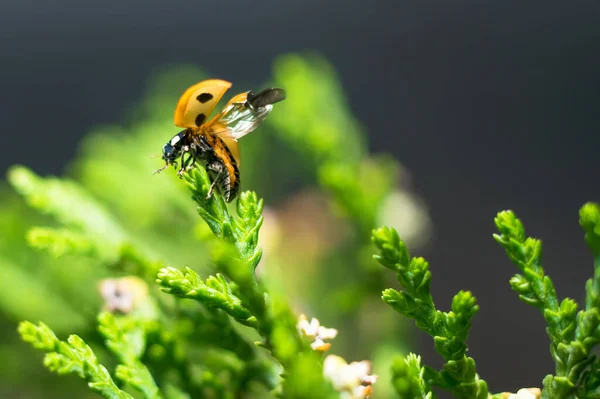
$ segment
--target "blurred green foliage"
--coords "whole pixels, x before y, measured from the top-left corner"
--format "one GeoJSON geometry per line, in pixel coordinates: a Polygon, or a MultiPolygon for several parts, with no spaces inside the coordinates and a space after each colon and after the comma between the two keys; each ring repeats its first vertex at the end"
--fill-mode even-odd
{"type": "MultiPolygon", "coordinates": [[[[406,324],[382,316],[376,293],[386,286],[388,278],[370,257],[370,230],[385,220],[400,220],[394,226],[414,248],[426,242],[430,226],[426,210],[415,196],[400,187],[403,170],[400,164],[386,155],[372,156],[367,152],[367,131],[350,112],[341,86],[332,67],[318,55],[285,55],[275,60],[272,84],[285,88],[289,98],[280,104],[256,133],[242,139],[241,189],[252,188],[265,198],[260,235],[252,240],[254,249],[262,248],[262,260],[243,257],[256,268],[256,276],[269,291],[274,314],[261,314],[257,302],[249,309],[236,308],[237,297],[252,298],[252,292],[244,292],[238,275],[228,282],[215,274],[226,266],[218,254],[223,249],[191,203],[187,185],[169,170],[156,177],[151,174],[163,161],[151,158],[176,131],[171,118],[178,97],[188,86],[209,76],[195,66],[178,66],[159,69],[151,79],[143,101],[131,108],[120,125],[94,127],[81,142],[79,153],[62,178],[42,177],[22,166],[12,167],[7,177],[13,188],[3,187],[0,217],[0,259],[4,273],[0,283],[1,354],[6,361],[0,367],[0,396],[53,397],[85,397],[91,394],[76,378],[56,380],[38,364],[37,357],[20,342],[14,330],[19,320],[42,321],[54,330],[51,334],[40,325],[24,324],[20,329],[27,337],[75,334],[85,339],[70,338],[68,342],[52,341],[58,349],[49,361],[58,370],[75,373],[100,389],[125,390],[135,396],[138,389],[146,398],[156,394],[144,364],[162,384],[160,388],[166,397],[185,397],[181,389],[193,395],[199,387],[221,396],[233,389],[254,392],[255,397],[263,397],[280,382],[269,365],[268,357],[248,343],[260,336],[271,337],[264,343],[283,364],[293,357],[284,389],[290,397],[300,397],[324,383],[318,374],[311,385],[295,383],[311,373],[317,354],[299,351],[287,337],[295,324],[287,304],[297,313],[304,312],[341,331],[334,342],[335,352],[349,359],[372,359],[374,373],[388,376],[393,353],[407,353],[406,324]],[[156,300],[146,305],[141,312],[116,322],[104,313],[97,331],[97,316],[104,304],[97,285],[105,278],[138,275],[147,283],[150,297],[156,300]],[[154,281],[158,272],[167,266],[188,267],[189,276],[201,289],[192,295],[177,285],[166,286],[180,297],[216,295],[229,304],[212,307],[162,294],[154,281]],[[135,342],[140,352],[124,353],[132,329],[143,329],[135,342]],[[262,331],[261,319],[276,317],[289,321],[273,324],[273,331],[262,331]],[[114,389],[99,364],[111,370],[118,364],[114,389]],[[257,333],[233,323],[227,313],[251,327],[261,326],[257,333]],[[120,385],[123,380],[140,382],[128,388],[120,385]],[[21,380],[21,375],[28,375],[36,384],[21,380]],[[253,314],[244,320],[245,310],[253,314]]],[[[380,378],[372,397],[383,398],[392,395],[391,378],[380,378]]]]}

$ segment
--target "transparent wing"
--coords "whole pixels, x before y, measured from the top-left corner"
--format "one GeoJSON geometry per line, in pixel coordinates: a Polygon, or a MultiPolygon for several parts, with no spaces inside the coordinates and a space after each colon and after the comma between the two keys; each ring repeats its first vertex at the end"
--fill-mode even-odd
{"type": "Polygon", "coordinates": [[[246,100],[247,92],[236,96],[225,106],[223,110],[212,119],[208,124],[210,126],[211,132],[220,137],[236,141],[240,138],[255,130],[266,117],[272,109],[272,105],[270,105],[256,109],[250,106],[246,100]]]}
{"type": "Polygon", "coordinates": [[[267,89],[262,92],[255,95],[251,92],[243,93],[237,95],[231,99],[221,112],[212,119],[209,123],[212,132],[220,137],[235,141],[256,129],[273,109],[273,103],[280,101],[285,99],[285,92],[280,89],[267,89]]]}

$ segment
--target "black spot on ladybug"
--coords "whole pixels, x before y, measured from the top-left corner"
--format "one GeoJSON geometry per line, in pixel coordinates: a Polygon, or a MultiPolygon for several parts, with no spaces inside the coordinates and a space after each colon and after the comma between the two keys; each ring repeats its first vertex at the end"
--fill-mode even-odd
{"type": "Polygon", "coordinates": [[[199,95],[196,98],[199,102],[203,104],[213,99],[213,95],[209,93],[203,93],[199,95]]]}
{"type": "Polygon", "coordinates": [[[206,115],[202,113],[199,113],[195,119],[195,122],[197,126],[200,126],[204,121],[206,119],[206,115]]]}

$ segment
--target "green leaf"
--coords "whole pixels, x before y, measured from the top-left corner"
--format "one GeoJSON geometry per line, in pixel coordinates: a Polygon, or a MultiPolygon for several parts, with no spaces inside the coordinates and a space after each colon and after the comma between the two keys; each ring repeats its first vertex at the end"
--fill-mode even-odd
{"type": "Polygon", "coordinates": [[[377,246],[380,251],[380,255],[375,255],[374,257],[379,263],[393,271],[398,272],[403,268],[407,268],[409,264],[409,253],[404,243],[400,239],[396,230],[386,227],[382,227],[373,231],[372,238],[373,243],[377,246]]]}
{"type": "Polygon", "coordinates": [[[589,397],[596,388],[595,383],[582,389],[579,381],[589,381],[589,371],[594,359],[592,350],[600,341],[600,245],[600,208],[597,204],[587,203],[580,210],[580,224],[585,233],[585,240],[594,254],[594,277],[586,283],[586,309],[577,312],[578,306],[574,300],[566,298],[559,303],[552,280],[545,273],[541,263],[541,241],[525,236],[524,226],[511,211],[500,212],[495,220],[499,233],[493,237],[505,248],[509,257],[522,273],[514,276],[510,282],[512,288],[518,293],[521,300],[540,309],[548,325],[547,333],[551,341],[551,353],[555,363],[555,375],[548,375],[544,380],[543,398],[573,398],[577,389],[577,397],[589,397]]]}
{"type": "Polygon", "coordinates": [[[600,205],[593,203],[586,203],[579,211],[580,218],[579,222],[585,233],[585,241],[596,256],[600,255],[600,205]]]}
{"type": "Polygon", "coordinates": [[[329,382],[323,379],[319,356],[316,352],[312,352],[300,354],[287,370],[283,384],[283,397],[291,399],[317,398],[320,399],[339,399],[341,394],[335,391],[329,382]]]}
{"type": "Polygon", "coordinates": [[[86,380],[90,388],[102,396],[109,399],[132,399],[131,396],[117,387],[105,367],[100,364],[90,347],[79,337],[75,335],[69,336],[67,342],[59,341],[50,328],[42,323],[35,325],[29,322],[20,322],[18,330],[23,340],[30,343],[36,348],[47,353],[44,362],[46,367],[59,374],[68,374],[73,373],[86,380]]]}
{"type": "Polygon", "coordinates": [[[94,243],[84,235],[67,229],[55,229],[51,228],[35,227],[28,231],[26,238],[30,246],[34,248],[47,251],[53,256],[57,258],[67,254],[75,254],[85,256],[94,256],[97,252],[94,243]]]}
{"type": "Polygon", "coordinates": [[[225,278],[218,273],[216,277],[210,276],[204,283],[196,272],[187,267],[184,272],[171,267],[160,269],[156,280],[162,291],[184,298],[194,299],[212,308],[221,309],[225,311],[240,323],[254,328],[258,327],[256,319],[247,308],[243,306],[242,302],[238,297],[234,295],[225,278]]]}
{"type": "Polygon", "coordinates": [[[146,346],[145,326],[142,320],[132,316],[117,316],[108,312],[103,312],[98,316],[99,326],[99,331],[105,338],[106,345],[118,358],[121,364],[116,368],[116,376],[122,381],[129,384],[137,390],[141,392],[146,399],[161,399],[162,395],[147,367],[141,363],[141,358],[145,352],[146,346]]]}
{"type": "Polygon", "coordinates": [[[160,399],[163,397],[159,389],[156,385],[152,376],[147,368],[139,362],[135,362],[130,365],[121,364],[117,366],[115,373],[119,379],[129,384],[142,394],[147,399],[160,399]]]}
{"type": "Polygon", "coordinates": [[[9,181],[18,192],[22,194],[31,206],[54,217],[61,223],[81,230],[98,238],[102,238],[106,243],[114,245],[123,242],[125,238],[125,234],[122,229],[103,206],[90,196],[81,186],[74,182],[66,179],[50,178],[41,178],[24,166],[14,166],[9,170],[8,177],[9,181]]]}
{"type": "Polygon", "coordinates": [[[494,220],[495,223],[500,235],[495,235],[496,240],[500,242],[504,246],[509,244],[511,238],[519,242],[523,242],[525,239],[525,233],[523,224],[510,209],[509,211],[505,211],[499,212],[497,216],[494,220]]]}
{"type": "Polygon", "coordinates": [[[67,329],[80,328],[86,326],[86,321],[80,310],[73,304],[56,294],[52,286],[36,278],[36,274],[28,271],[20,265],[0,256],[0,267],[2,271],[2,278],[0,278],[0,305],[5,313],[16,319],[25,315],[30,318],[43,319],[50,312],[53,321],[60,331],[67,329]]]}
{"type": "MultiPolygon", "coordinates": [[[[430,292],[431,275],[428,263],[422,258],[414,258],[409,261],[408,251],[395,230],[385,227],[373,231],[372,240],[380,252],[375,257],[382,265],[395,272],[403,291],[388,289],[383,291],[382,299],[395,310],[407,317],[414,319],[418,328],[432,336],[436,350],[445,361],[442,372],[438,374],[428,373],[436,378],[431,383],[449,390],[454,395],[459,398],[487,398],[488,393],[487,383],[477,376],[474,360],[465,356],[467,349],[466,341],[471,325],[471,321],[478,309],[475,298],[469,291],[460,291],[452,300],[452,312],[442,312],[436,309],[430,292]]],[[[415,389],[415,383],[404,384],[397,380],[395,384],[398,391],[402,395],[415,389]]],[[[396,363],[397,373],[409,373],[403,364],[396,363]]],[[[428,388],[420,388],[419,395],[431,395],[428,388]]],[[[419,369],[419,373],[424,373],[423,369],[419,369]]],[[[412,365],[416,364],[413,358],[412,365]]]]}
{"type": "Polygon", "coordinates": [[[145,348],[145,332],[142,322],[132,317],[126,316],[116,316],[109,312],[102,312],[98,317],[99,324],[98,329],[105,339],[106,346],[118,357],[120,362],[124,364],[131,364],[140,359],[144,352],[145,348]]]}
{"type": "Polygon", "coordinates": [[[405,358],[397,357],[394,361],[392,365],[393,384],[400,399],[414,399],[418,398],[427,399],[433,399],[434,395],[432,391],[428,380],[426,377],[426,368],[421,366],[421,357],[411,353],[405,358]]]}

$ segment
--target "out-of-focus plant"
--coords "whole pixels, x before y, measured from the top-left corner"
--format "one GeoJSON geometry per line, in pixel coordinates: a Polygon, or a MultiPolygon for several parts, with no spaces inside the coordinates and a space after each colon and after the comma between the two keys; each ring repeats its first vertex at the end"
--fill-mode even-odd
{"type": "MultiPolygon", "coordinates": [[[[217,239],[211,243],[212,261],[221,273],[203,280],[192,268],[162,267],[156,274],[156,282],[161,290],[178,298],[196,300],[202,307],[191,308],[179,299],[174,303],[161,296],[150,296],[143,280],[104,281],[102,291],[108,309],[120,312],[99,314],[99,330],[107,347],[119,361],[113,376],[99,361],[93,350],[76,334],[62,342],[47,325],[21,322],[19,331],[24,340],[46,353],[44,364],[51,370],[61,374],[75,374],[86,381],[92,390],[107,398],[130,398],[134,389],[146,398],[181,397],[206,397],[234,398],[243,393],[254,397],[319,398],[334,398],[347,389],[348,381],[357,381],[350,392],[355,397],[367,397],[371,391],[365,387],[377,380],[365,372],[357,380],[354,373],[332,366],[324,370],[321,360],[325,348],[309,346],[310,335],[282,297],[270,295],[255,273],[261,257],[258,236],[262,221],[262,202],[254,192],[243,192],[237,202],[237,217],[231,214],[220,193],[207,197],[211,183],[205,169],[199,168],[185,176],[199,213],[217,239]],[[195,375],[189,346],[198,341],[200,349],[213,350],[213,356],[200,356],[202,372],[195,375]]],[[[68,237],[70,253],[95,257],[104,262],[120,262],[123,255],[118,249],[125,247],[134,271],[143,277],[160,262],[148,260],[134,243],[128,242],[116,223],[98,207],[94,208],[78,187],[71,182],[54,179],[44,180],[21,168],[12,170],[11,180],[33,205],[54,216],[71,230],[47,230],[38,246],[48,249],[64,246],[64,236],[68,237]]]]}
{"type": "MultiPolygon", "coordinates": [[[[274,132],[300,154],[315,175],[320,186],[330,195],[337,213],[348,218],[350,222],[357,225],[358,233],[368,238],[372,228],[390,215],[383,214],[385,201],[397,199],[397,193],[406,193],[398,185],[404,171],[398,162],[387,154],[369,155],[364,126],[351,114],[343,89],[335,72],[330,64],[317,55],[302,56],[288,55],[280,58],[275,62],[274,85],[285,87],[290,94],[288,100],[281,105],[281,112],[272,115],[269,121],[275,127],[274,132]]],[[[414,247],[426,239],[429,226],[426,213],[421,204],[413,195],[406,200],[406,205],[413,207],[414,212],[407,214],[404,218],[419,219],[416,223],[399,222],[397,228],[414,247]]]]}
{"type": "Polygon", "coordinates": [[[382,292],[382,299],[396,311],[415,321],[417,327],[433,337],[434,346],[445,362],[440,371],[421,365],[419,357],[411,353],[406,359],[397,358],[393,367],[393,380],[398,396],[405,398],[433,398],[433,386],[449,391],[457,398],[545,398],[549,399],[568,398],[600,398],[600,366],[593,350],[600,340],[600,204],[587,203],[580,210],[580,224],[585,233],[585,239],[594,256],[594,274],[585,286],[586,296],[585,307],[578,311],[578,304],[572,298],[558,300],[552,281],[545,273],[541,263],[541,242],[537,239],[526,237],[523,225],[512,211],[499,212],[495,220],[498,232],[494,237],[520,271],[510,281],[511,288],[518,293],[521,300],[539,309],[546,321],[551,353],[556,365],[555,374],[546,376],[543,381],[543,389],[532,388],[519,390],[516,394],[506,393],[490,395],[486,382],[477,375],[474,359],[466,355],[467,349],[466,341],[471,325],[471,320],[479,309],[472,294],[467,291],[461,291],[453,298],[450,312],[439,311],[436,307],[430,292],[431,274],[428,263],[421,257],[410,258],[407,248],[393,228],[383,227],[373,231],[372,240],[380,252],[374,257],[380,264],[395,272],[402,290],[388,289],[382,292]]]}
{"type": "MultiPolygon", "coordinates": [[[[27,207],[8,188],[1,202],[0,224],[4,289],[0,293],[0,319],[6,319],[9,330],[0,330],[6,338],[0,348],[4,358],[13,359],[3,376],[31,375],[41,384],[22,384],[19,377],[0,385],[0,396],[57,396],[66,389],[79,397],[85,396],[73,377],[57,385],[28,357],[19,356],[23,345],[15,341],[13,323],[19,319],[40,320],[47,324],[22,323],[19,329],[24,338],[49,354],[46,363],[51,369],[84,377],[95,391],[108,396],[183,397],[228,396],[242,392],[263,398],[270,394],[297,397],[337,391],[363,396],[371,392],[370,362],[346,362],[332,356],[323,371],[320,361],[330,335],[299,327],[296,310],[316,315],[345,331],[336,338],[336,352],[348,358],[371,358],[377,374],[387,375],[390,348],[404,351],[404,342],[396,337],[406,334],[403,324],[380,319],[376,328],[371,324],[379,312],[367,295],[382,284],[382,276],[367,257],[368,232],[382,217],[405,215],[396,227],[422,244],[427,238],[427,213],[411,193],[398,187],[399,165],[389,157],[371,157],[364,149],[366,134],[352,116],[332,68],[322,59],[311,56],[283,56],[274,65],[275,80],[290,93],[293,106],[274,111],[258,132],[243,139],[242,188],[257,186],[268,200],[265,210],[253,195],[239,202],[253,205],[260,238],[253,237],[254,259],[233,242],[241,236],[222,236],[192,209],[186,184],[173,176],[151,176],[161,161],[152,158],[177,128],[171,123],[174,102],[186,87],[208,76],[193,65],[157,71],[143,102],[128,111],[125,124],[95,127],[83,140],[78,157],[68,166],[66,177],[44,178],[19,165],[9,170],[9,183],[27,201],[27,207]],[[316,96],[312,107],[326,107],[313,115],[314,119],[327,122],[337,149],[327,156],[327,149],[315,139],[313,122],[306,124],[307,137],[289,136],[290,128],[272,116],[285,112],[293,121],[306,113],[295,99],[316,96]],[[234,273],[257,261],[262,253],[261,266],[245,274],[234,273]],[[295,82],[308,74],[315,79],[305,84],[306,95],[295,82]],[[360,171],[336,182],[333,176],[344,171],[360,171]],[[357,156],[349,160],[340,155],[346,150],[357,156]],[[350,139],[344,142],[340,133],[347,130],[350,139]],[[78,334],[63,341],[62,337],[74,332],[78,334]],[[339,280],[341,289],[328,282],[339,280]],[[356,347],[356,340],[368,343],[356,347]],[[363,317],[367,309],[370,322],[363,317]]],[[[388,397],[391,386],[388,378],[379,378],[375,397],[388,397]]],[[[187,177],[197,194],[205,180],[200,169],[187,177]]],[[[215,209],[235,227],[243,222],[226,207],[215,209]]],[[[196,196],[201,210],[217,206],[196,196]]],[[[256,88],[235,83],[239,91],[256,88]]]]}
{"type": "MultiPolygon", "coordinates": [[[[284,230],[278,258],[268,263],[270,270],[280,265],[282,279],[287,282],[286,287],[295,287],[291,294],[297,298],[310,289],[323,293],[316,297],[302,298],[308,313],[316,311],[344,331],[355,330],[356,334],[340,336],[338,345],[354,357],[372,357],[377,370],[387,370],[392,360],[388,354],[405,350],[406,341],[401,344],[394,336],[407,336],[404,323],[385,323],[386,317],[373,296],[391,282],[370,256],[370,231],[385,222],[394,226],[413,248],[423,247],[429,237],[430,224],[426,208],[418,198],[405,187],[407,173],[400,163],[387,154],[369,154],[367,142],[367,130],[352,113],[340,81],[332,66],[320,56],[312,54],[302,56],[291,53],[276,60],[272,85],[286,88],[289,97],[267,121],[274,136],[292,148],[299,157],[303,170],[307,170],[316,181],[318,190],[304,191],[291,203],[274,215],[278,220],[285,220],[290,227],[284,230]],[[312,247],[315,251],[296,251],[283,249],[295,247],[299,239],[312,247]],[[298,273],[311,276],[311,279],[300,279],[298,273]],[[289,264],[303,265],[289,271],[289,264]],[[361,340],[365,345],[356,345],[356,339],[361,340]],[[297,281],[311,283],[307,287],[297,281]],[[307,228],[311,224],[320,228],[307,228]]],[[[383,396],[391,394],[391,388],[379,386],[383,396]]]]}

